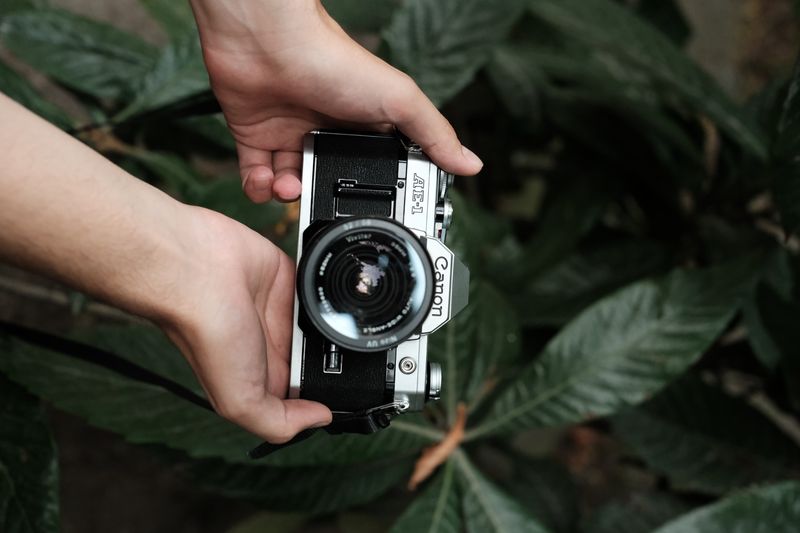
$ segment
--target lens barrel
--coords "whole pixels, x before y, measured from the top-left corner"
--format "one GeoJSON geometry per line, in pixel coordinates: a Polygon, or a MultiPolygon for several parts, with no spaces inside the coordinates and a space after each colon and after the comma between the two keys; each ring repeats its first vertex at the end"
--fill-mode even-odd
{"type": "Polygon", "coordinates": [[[418,237],[401,225],[389,219],[376,217],[354,217],[337,222],[323,230],[305,249],[298,270],[298,295],[308,318],[321,334],[332,342],[345,348],[357,351],[382,351],[397,345],[417,331],[427,315],[433,299],[433,267],[429,256],[418,237]]]}

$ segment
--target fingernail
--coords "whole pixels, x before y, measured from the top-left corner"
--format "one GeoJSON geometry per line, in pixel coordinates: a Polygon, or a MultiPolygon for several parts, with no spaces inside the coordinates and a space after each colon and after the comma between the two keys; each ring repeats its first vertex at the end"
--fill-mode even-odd
{"type": "Polygon", "coordinates": [[[244,191],[248,182],[250,176],[250,172],[248,172],[244,177],[242,181],[242,190],[244,191]]]}
{"type": "Polygon", "coordinates": [[[483,162],[476,154],[466,147],[462,145],[462,153],[465,159],[470,163],[476,165],[483,166],[483,162]]]}
{"type": "Polygon", "coordinates": [[[330,425],[331,421],[323,421],[325,422],[320,422],[313,424],[315,425],[310,426],[310,428],[321,428],[330,425]]]}

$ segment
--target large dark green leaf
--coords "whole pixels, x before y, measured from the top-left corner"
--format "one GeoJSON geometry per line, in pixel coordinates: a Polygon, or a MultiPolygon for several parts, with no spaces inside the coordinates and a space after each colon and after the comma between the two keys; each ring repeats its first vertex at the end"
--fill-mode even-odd
{"type": "Polygon", "coordinates": [[[677,270],[663,279],[638,282],[613,294],[590,307],[564,328],[547,346],[541,356],[518,375],[500,394],[478,427],[468,432],[468,438],[532,427],[551,426],[570,423],[608,414],[644,400],[681,374],[705,352],[724,329],[738,309],[740,297],[751,285],[754,260],[747,260],[702,271],[677,270]]]}
{"type": "Polygon", "coordinates": [[[474,203],[466,199],[455,191],[451,190],[449,194],[453,204],[454,218],[452,226],[447,233],[447,244],[469,268],[472,278],[481,276],[485,268],[484,264],[487,258],[498,245],[511,234],[511,223],[483,209],[474,203]]]}
{"type": "Polygon", "coordinates": [[[391,529],[390,533],[460,533],[463,527],[461,515],[460,502],[455,475],[455,468],[452,461],[448,461],[437,475],[401,516],[391,529]]]}
{"type": "Polygon", "coordinates": [[[543,526],[516,501],[498,488],[481,473],[462,452],[457,452],[455,459],[463,498],[462,503],[462,511],[466,529],[470,533],[504,533],[508,532],[523,533],[547,533],[547,529],[543,526]]]}
{"type": "Polygon", "coordinates": [[[47,6],[48,2],[47,0],[4,0],[0,5],[0,18],[16,11],[26,11],[43,8],[47,6]]]}
{"type": "Polygon", "coordinates": [[[778,124],[777,135],[773,149],[774,167],[774,194],[776,202],[781,212],[782,222],[787,231],[794,232],[800,229],[800,159],[797,154],[800,149],[800,61],[798,61],[791,81],[783,108],[782,116],[778,124]]]}
{"type": "Polygon", "coordinates": [[[755,488],[731,496],[719,502],[700,509],[670,522],[656,531],[659,533],[789,533],[797,530],[797,526],[800,522],[800,482],[786,482],[770,486],[755,488]]]}
{"type": "Polygon", "coordinates": [[[547,82],[546,76],[535,62],[524,60],[519,53],[518,48],[506,45],[496,47],[488,67],[488,74],[502,101],[508,110],[514,117],[538,124],[542,114],[543,98],[543,89],[547,82]]]}
{"type": "Polygon", "coordinates": [[[448,416],[453,419],[457,402],[464,401],[471,406],[479,400],[478,395],[488,392],[485,388],[498,379],[500,373],[510,362],[515,360],[519,354],[521,335],[519,324],[512,308],[504,296],[488,283],[476,279],[471,285],[469,306],[429,339],[429,352],[432,358],[443,365],[444,381],[442,395],[448,416]]]}
{"type": "Polygon", "coordinates": [[[172,40],[176,41],[182,39],[187,35],[197,30],[191,8],[189,2],[176,1],[172,0],[140,0],[142,4],[148,11],[159,23],[172,40]]]}
{"type": "Polygon", "coordinates": [[[596,300],[621,287],[644,277],[656,274],[668,265],[668,255],[664,248],[652,242],[632,240],[581,250],[557,263],[527,284],[523,284],[511,296],[518,315],[525,325],[559,326],[566,323],[596,300]]]}
{"type": "Polygon", "coordinates": [[[545,202],[536,231],[528,241],[515,247],[513,242],[505,241],[506,246],[498,246],[491,250],[490,276],[513,294],[565,258],[575,249],[580,241],[603,214],[610,200],[613,187],[599,175],[587,175],[572,179],[564,178],[553,182],[545,197],[545,202]]]}
{"type": "Polygon", "coordinates": [[[796,328],[790,326],[786,330],[786,323],[792,320],[791,314],[784,317],[781,313],[783,308],[787,305],[793,293],[795,283],[791,256],[783,249],[778,247],[775,252],[771,254],[762,272],[762,281],[743,306],[743,316],[748,332],[748,339],[758,360],[768,369],[774,369],[779,363],[786,349],[778,344],[774,336],[777,331],[785,330],[788,334],[796,328]],[[773,302],[766,299],[778,300],[777,309],[772,309],[773,302]],[[769,329],[765,321],[770,321],[769,329]]]}
{"type": "Polygon", "coordinates": [[[154,48],[134,36],[121,31],[107,24],[96,22],[60,9],[49,8],[32,11],[15,12],[0,21],[0,35],[5,46],[22,60],[67,86],[98,98],[118,98],[131,93],[138,82],[153,66],[157,54],[154,48]]]}
{"type": "Polygon", "coordinates": [[[246,197],[242,190],[241,182],[238,177],[223,179],[218,179],[204,186],[198,195],[187,197],[187,201],[222,213],[258,231],[273,227],[285,217],[285,205],[275,202],[271,202],[264,204],[255,204],[246,197]]]}
{"type": "Polygon", "coordinates": [[[164,182],[170,188],[181,196],[188,203],[211,209],[222,213],[258,231],[273,226],[283,218],[286,206],[275,202],[264,204],[255,204],[249,201],[241,190],[241,181],[237,178],[229,178],[209,181],[201,175],[189,164],[177,156],[167,153],[138,150],[129,154],[164,182]]]}
{"type": "Polygon", "coordinates": [[[349,32],[364,33],[377,33],[389,23],[393,14],[401,4],[401,0],[372,0],[367,10],[362,0],[324,0],[323,5],[332,17],[349,32]]]}
{"type": "Polygon", "coordinates": [[[637,13],[659,29],[673,41],[678,45],[682,45],[686,43],[691,33],[691,29],[687,20],[677,0],[643,0],[638,3],[637,13]]]}
{"type": "Polygon", "coordinates": [[[63,129],[70,127],[72,122],[70,118],[60,109],[43,98],[24,78],[4,64],[0,62],[0,91],[45,119],[63,129]]]}
{"type": "Polygon", "coordinates": [[[544,459],[534,460],[517,456],[513,457],[514,473],[507,486],[509,494],[513,496],[551,532],[568,533],[574,532],[579,515],[577,489],[567,469],[556,461],[544,459]]]}
{"type": "Polygon", "coordinates": [[[585,519],[580,529],[581,533],[651,533],[654,529],[693,509],[690,505],[667,493],[653,492],[642,492],[631,495],[623,500],[616,500],[604,505],[585,519]]]}
{"type": "Polygon", "coordinates": [[[375,499],[410,476],[413,459],[409,457],[368,462],[364,461],[354,465],[283,468],[256,466],[233,465],[218,461],[196,461],[186,465],[186,472],[195,485],[231,498],[253,501],[268,509],[286,511],[300,511],[313,514],[329,513],[365,503],[375,499]]]}
{"type": "Polygon", "coordinates": [[[780,480],[800,474],[800,448],[760,413],[743,401],[729,396],[716,388],[705,384],[694,376],[687,376],[641,406],[623,413],[614,418],[614,427],[620,438],[627,443],[656,471],[669,477],[674,487],[711,494],[723,494],[733,489],[759,482],[780,480]]]}
{"type": "MultiPolygon", "coordinates": [[[[390,427],[373,435],[341,435],[333,436],[321,431],[309,439],[274,453],[260,460],[259,464],[282,466],[296,466],[349,464],[362,461],[412,453],[443,438],[442,433],[435,429],[420,414],[410,414],[395,419],[390,427]]],[[[173,381],[202,396],[203,392],[186,360],[164,334],[154,327],[136,326],[132,327],[97,327],[81,332],[77,337],[83,341],[115,354],[127,360],[173,381]]],[[[234,450],[235,458],[245,460],[240,454],[242,450],[234,450]]]]}
{"type": "Polygon", "coordinates": [[[703,72],[665,36],[635,15],[632,11],[609,0],[529,0],[529,7],[534,16],[562,32],[566,36],[584,44],[592,50],[593,54],[608,64],[615,66],[614,70],[625,77],[646,79],[657,86],[662,98],[672,98],[695,113],[708,115],[730,137],[753,154],[763,158],[767,155],[766,141],[763,135],[710,77],[703,72]]]}
{"type": "Polygon", "coordinates": [[[56,533],[59,528],[58,469],[55,444],[50,433],[46,414],[41,403],[18,386],[0,375],[0,531],[7,533],[56,533]]]}
{"type": "Polygon", "coordinates": [[[34,347],[9,337],[2,337],[0,341],[0,370],[33,392],[66,411],[81,417],[96,426],[121,434],[129,441],[139,443],[158,443],[182,450],[196,457],[221,457],[233,461],[246,461],[246,452],[259,443],[258,439],[211,412],[176,396],[161,387],[136,381],[106,368],[57,353],[34,347]]]}
{"type": "Polygon", "coordinates": [[[231,153],[235,153],[236,146],[235,141],[221,113],[216,115],[190,117],[177,121],[178,126],[186,129],[208,141],[231,153]]]}
{"type": "MultiPolygon", "coordinates": [[[[258,439],[211,412],[176,396],[161,387],[140,382],[109,369],[64,355],[36,348],[11,338],[0,338],[0,370],[29,389],[64,410],[84,418],[96,426],[116,432],[132,442],[162,444],[184,451],[194,457],[219,457],[231,462],[250,462],[245,453],[259,443],[258,439]]],[[[372,436],[351,435],[333,436],[322,433],[308,440],[269,456],[262,463],[293,466],[302,465],[343,464],[413,453],[429,443],[440,439],[441,435],[419,416],[409,416],[396,420],[389,429],[372,436]]],[[[160,333],[142,328],[102,328],[79,336],[83,339],[199,393],[199,387],[179,353],[160,333]]]]}
{"type": "Polygon", "coordinates": [[[523,0],[501,0],[497,2],[486,2],[479,0],[409,0],[395,13],[391,24],[383,34],[390,47],[393,64],[411,75],[432,101],[438,105],[443,104],[467,85],[473,78],[475,74],[488,60],[494,46],[500,43],[514,23],[519,19],[524,4],[523,0]]]}
{"type": "Polygon", "coordinates": [[[209,89],[208,76],[204,65],[198,36],[194,33],[190,33],[165,48],[151,71],[144,75],[137,87],[135,99],[122,111],[114,117],[115,121],[120,122],[140,114],[164,107],[194,95],[202,94],[209,89]]]}

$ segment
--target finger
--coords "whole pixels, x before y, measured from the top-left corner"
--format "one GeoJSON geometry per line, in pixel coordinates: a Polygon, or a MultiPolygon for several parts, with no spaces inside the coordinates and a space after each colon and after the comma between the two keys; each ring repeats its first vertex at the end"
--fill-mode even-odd
{"type": "Polygon", "coordinates": [[[273,187],[273,192],[277,199],[284,201],[294,201],[299,197],[302,189],[301,180],[302,153],[298,152],[283,151],[274,153],[273,164],[273,169],[275,176],[273,187]]]}
{"type": "Polygon", "coordinates": [[[243,190],[252,201],[258,203],[263,203],[272,199],[273,193],[274,172],[272,166],[272,156],[271,152],[254,148],[237,142],[237,150],[243,190]]]}
{"type": "Polygon", "coordinates": [[[406,78],[404,82],[395,85],[393,90],[388,93],[384,101],[384,111],[388,119],[396,125],[399,129],[420,146],[427,155],[439,166],[448,172],[459,175],[475,175],[481,170],[483,163],[474,153],[461,144],[452,126],[410,78],[406,78]]]}
{"type": "Polygon", "coordinates": [[[313,427],[321,427],[329,424],[332,420],[332,412],[324,405],[314,401],[296,399],[284,400],[270,394],[266,394],[258,401],[240,400],[230,400],[219,402],[217,409],[222,416],[267,441],[274,444],[284,443],[292,439],[296,434],[305,429],[313,427]]]}
{"type": "Polygon", "coordinates": [[[269,409],[276,415],[265,419],[263,437],[269,442],[275,444],[282,444],[292,439],[296,434],[305,429],[329,425],[332,420],[332,414],[329,408],[321,403],[299,399],[281,400],[271,395],[269,409]],[[282,412],[282,416],[277,416],[277,412],[282,412]]]}

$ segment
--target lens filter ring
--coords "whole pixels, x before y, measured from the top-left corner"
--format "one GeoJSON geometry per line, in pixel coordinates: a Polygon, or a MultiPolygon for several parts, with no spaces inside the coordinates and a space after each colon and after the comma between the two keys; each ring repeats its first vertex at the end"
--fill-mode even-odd
{"type": "Polygon", "coordinates": [[[301,303],[312,324],[330,341],[348,349],[365,352],[384,351],[402,342],[418,330],[428,313],[433,299],[434,273],[430,257],[417,236],[401,225],[391,219],[375,217],[353,217],[335,223],[323,230],[305,249],[298,268],[298,290],[301,303]]]}

